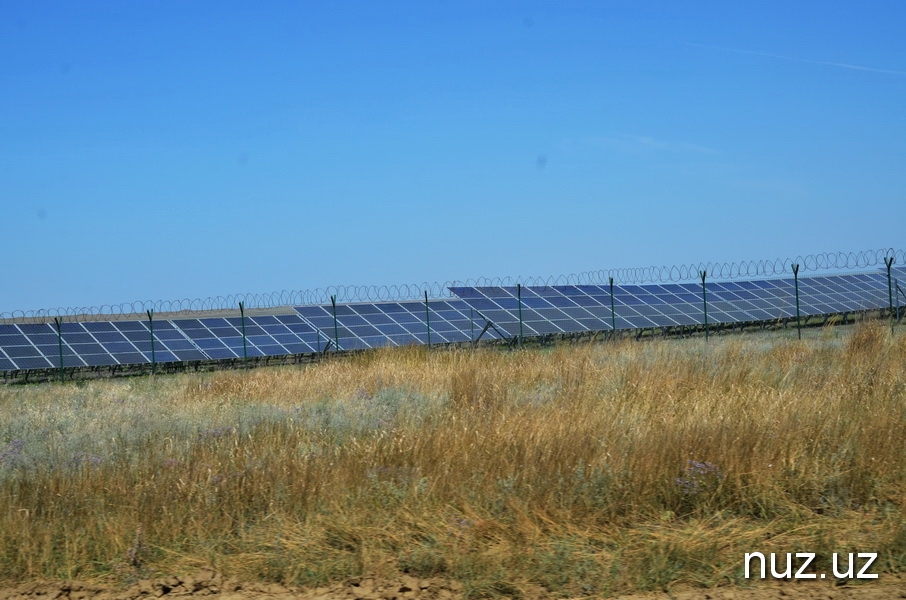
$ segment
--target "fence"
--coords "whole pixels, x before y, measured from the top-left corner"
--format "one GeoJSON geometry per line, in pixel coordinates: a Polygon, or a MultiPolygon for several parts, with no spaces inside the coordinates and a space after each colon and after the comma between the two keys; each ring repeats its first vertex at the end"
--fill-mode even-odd
{"type": "Polygon", "coordinates": [[[450,287],[516,286],[535,287],[566,285],[605,285],[612,280],[615,284],[670,283],[696,281],[702,272],[706,272],[711,281],[792,276],[792,264],[799,264],[799,273],[827,271],[845,271],[885,266],[891,258],[896,265],[906,265],[906,250],[889,248],[854,252],[828,252],[798,256],[794,258],[739,261],[735,262],[704,262],[667,266],[609,269],[556,276],[479,277],[472,279],[416,284],[369,286],[343,285],[311,290],[288,290],[259,294],[245,293],[203,298],[162,301],[137,301],[87,307],[76,307],[0,312],[0,321],[12,322],[60,318],[70,321],[113,320],[143,315],[150,311],[160,314],[192,313],[222,310],[236,310],[241,301],[246,309],[268,309],[280,307],[330,304],[331,298],[340,303],[419,300],[426,294],[432,299],[451,298],[450,287]]]}

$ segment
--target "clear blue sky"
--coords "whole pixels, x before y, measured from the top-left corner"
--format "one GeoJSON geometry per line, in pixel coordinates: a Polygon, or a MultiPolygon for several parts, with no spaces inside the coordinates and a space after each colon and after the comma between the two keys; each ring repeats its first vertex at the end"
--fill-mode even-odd
{"type": "Polygon", "coordinates": [[[906,2],[884,2],[518,2],[60,2],[4,0],[0,4],[0,247],[4,272],[0,286],[0,311],[198,297],[346,284],[388,284],[507,275],[551,275],[617,267],[795,256],[801,253],[903,246],[906,173],[906,2]]]}

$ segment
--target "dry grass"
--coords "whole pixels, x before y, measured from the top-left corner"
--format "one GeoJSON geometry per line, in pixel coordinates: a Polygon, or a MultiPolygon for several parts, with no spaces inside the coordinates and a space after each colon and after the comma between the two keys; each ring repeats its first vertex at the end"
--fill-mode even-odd
{"type": "Polygon", "coordinates": [[[210,566],[239,578],[314,585],[362,573],[387,574],[401,570],[420,576],[442,574],[462,580],[471,596],[516,595],[525,585],[540,585],[559,595],[582,595],[664,587],[680,582],[709,585],[740,581],[743,552],[880,551],[881,569],[898,570],[906,563],[906,372],[906,336],[891,337],[884,324],[867,324],[842,340],[833,336],[801,342],[758,337],[561,347],[550,351],[457,351],[428,353],[422,348],[377,352],[308,367],[1,389],[0,394],[0,579],[107,578],[127,583],[138,577],[210,566]]]}

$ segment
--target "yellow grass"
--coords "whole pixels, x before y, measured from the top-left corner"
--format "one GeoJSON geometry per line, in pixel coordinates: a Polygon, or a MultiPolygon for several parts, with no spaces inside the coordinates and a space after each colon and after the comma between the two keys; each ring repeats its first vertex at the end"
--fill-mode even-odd
{"type": "Polygon", "coordinates": [[[877,571],[901,569],[906,559],[906,442],[906,336],[892,337],[884,324],[867,324],[846,335],[830,334],[804,342],[757,336],[565,346],[545,351],[391,349],[305,367],[0,389],[0,579],[65,578],[131,580],[161,573],[186,573],[207,565],[234,577],[313,585],[361,574],[443,575],[461,580],[470,596],[517,595],[526,585],[543,586],[556,595],[598,595],[690,583],[707,586],[741,582],[743,553],[817,551],[826,562],[831,552],[880,552],[877,571]]]}

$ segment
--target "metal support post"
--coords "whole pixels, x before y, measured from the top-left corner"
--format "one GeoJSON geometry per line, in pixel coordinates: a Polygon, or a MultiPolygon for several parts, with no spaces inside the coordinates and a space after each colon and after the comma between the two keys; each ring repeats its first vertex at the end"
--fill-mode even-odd
{"type": "MultiPolygon", "coordinates": [[[[895,308],[897,309],[896,316],[897,323],[901,322],[900,321],[900,297],[898,294],[894,294],[893,297],[897,304],[895,308]]],[[[900,285],[895,278],[893,281],[893,287],[900,290],[900,285]]]]}
{"type": "Polygon", "coordinates": [[[894,330],[893,305],[893,291],[891,275],[891,268],[894,262],[894,255],[889,257],[886,257],[884,261],[887,269],[887,275],[889,299],[889,307],[891,318],[891,334],[894,330]]]}
{"type": "Polygon", "coordinates": [[[247,343],[245,323],[244,308],[244,302],[239,302],[239,306],[241,315],[241,328],[243,343],[243,358],[247,367],[247,343]]]}
{"type": "Polygon", "coordinates": [[[331,299],[332,306],[335,335],[334,343],[335,341],[335,352],[340,351],[340,347],[338,341],[338,328],[336,310],[336,296],[332,294],[331,299]]]}
{"type": "Polygon", "coordinates": [[[614,288],[613,277],[610,277],[609,280],[610,292],[611,310],[612,332],[612,337],[614,340],[616,335],[615,318],[615,311],[614,288]]]}
{"type": "Polygon", "coordinates": [[[429,351],[431,348],[431,335],[430,320],[428,298],[428,292],[426,291],[424,292],[425,302],[426,318],[427,340],[427,344],[429,351]]]}
{"type": "Polygon", "coordinates": [[[523,324],[522,313],[521,290],[521,284],[517,284],[517,298],[518,306],[519,328],[519,338],[518,340],[520,348],[523,343],[523,324]]]}
{"type": "Polygon", "coordinates": [[[709,338],[709,328],[707,310],[707,303],[706,288],[705,283],[707,272],[704,270],[700,272],[702,284],[703,299],[704,317],[705,335],[707,341],[709,338]]]}
{"type": "Polygon", "coordinates": [[[793,264],[792,267],[794,277],[795,295],[796,309],[797,329],[798,339],[801,340],[801,332],[800,309],[800,302],[798,280],[799,264],[793,264]]]}
{"type": "Polygon", "coordinates": [[[59,365],[60,374],[60,378],[61,384],[65,382],[65,375],[63,357],[62,332],[62,327],[61,329],[62,322],[59,317],[55,317],[54,320],[58,334],[59,365]]]}
{"type": "Polygon", "coordinates": [[[154,337],[153,314],[154,313],[153,309],[150,309],[145,312],[148,316],[149,322],[151,350],[152,376],[156,373],[156,362],[155,341],[154,337]]]}
{"type": "MultiPolygon", "coordinates": [[[[901,319],[900,301],[899,293],[895,294],[896,308],[896,319],[898,323],[901,319]]],[[[897,280],[895,278],[893,283],[898,292],[900,292],[900,288],[897,280]]]]}

